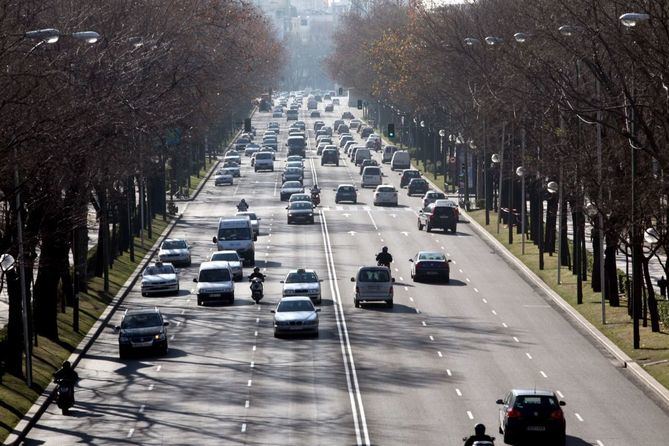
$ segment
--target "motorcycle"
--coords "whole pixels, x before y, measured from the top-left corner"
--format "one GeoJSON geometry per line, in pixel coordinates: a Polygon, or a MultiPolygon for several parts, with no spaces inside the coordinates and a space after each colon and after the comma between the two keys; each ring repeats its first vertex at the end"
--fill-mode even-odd
{"type": "Polygon", "coordinates": [[[237,206],[237,210],[240,212],[246,212],[248,209],[248,205],[244,204],[238,204],[237,206]]]}
{"type": "Polygon", "coordinates": [[[251,297],[257,305],[263,297],[263,281],[257,277],[252,278],[254,279],[250,279],[251,284],[250,287],[251,293],[251,297]]]}
{"type": "Polygon", "coordinates": [[[314,206],[318,206],[320,203],[320,193],[318,192],[311,192],[311,199],[314,206]]]}
{"type": "MultiPolygon", "coordinates": [[[[495,438],[493,436],[491,441],[485,440],[477,440],[472,443],[472,446],[494,446],[494,442],[495,438]]],[[[466,444],[469,438],[464,436],[463,440],[466,444]]]]}
{"type": "Polygon", "coordinates": [[[74,404],[74,383],[70,380],[60,379],[56,381],[57,385],[56,394],[56,399],[57,405],[61,410],[63,415],[67,415],[69,410],[74,404]]]}

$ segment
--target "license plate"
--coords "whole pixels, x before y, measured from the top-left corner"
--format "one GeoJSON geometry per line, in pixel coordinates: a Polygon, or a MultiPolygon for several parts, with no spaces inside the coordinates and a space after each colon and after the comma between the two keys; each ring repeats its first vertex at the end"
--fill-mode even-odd
{"type": "Polygon", "coordinates": [[[221,297],[221,294],[220,293],[216,293],[214,294],[210,294],[207,296],[212,297],[221,297]]]}
{"type": "Polygon", "coordinates": [[[528,431],[542,432],[546,430],[545,426],[529,426],[525,429],[528,431]]]}
{"type": "Polygon", "coordinates": [[[435,271],[429,271],[425,274],[430,275],[436,275],[439,273],[435,271]]]}
{"type": "Polygon", "coordinates": [[[132,343],[133,347],[149,347],[153,345],[153,343],[152,341],[148,341],[146,342],[142,342],[132,343]]]}

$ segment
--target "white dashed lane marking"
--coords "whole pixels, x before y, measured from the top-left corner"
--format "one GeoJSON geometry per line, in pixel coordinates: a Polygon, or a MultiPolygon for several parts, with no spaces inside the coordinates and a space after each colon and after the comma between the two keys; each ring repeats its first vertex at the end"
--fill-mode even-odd
{"type": "Polygon", "coordinates": [[[581,422],[585,421],[584,420],[581,416],[580,414],[576,413],[574,414],[577,419],[581,422]]]}
{"type": "Polygon", "coordinates": [[[443,356],[442,352],[440,351],[437,352],[437,353],[440,358],[444,357],[443,356]]]}
{"type": "Polygon", "coordinates": [[[473,420],[474,418],[474,417],[471,411],[467,411],[467,415],[470,420],[473,420]]]}
{"type": "Polygon", "coordinates": [[[134,428],[131,428],[128,433],[127,436],[127,438],[133,437],[132,436],[135,430],[134,428]]]}
{"type": "Polygon", "coordinates": [[[516,343],[519,343],[520,342],[518,338],[514,336],[513,339],[516,343]]]}
{"type": "Polygon", "coordinates": [[[526,355],[528,358],[528,359],[532,360],[532,357],[530,353],[526,353],[526,355]]]}
{"type": "Polygon", "coordinates": [[[548,378],[547,374],[543,371],[538,372],[541,374],[543,378],[548,378]]]}
{"type": "Polygon", "coordinates": [[[446,369],[446,372],[448,376],[452,376],[452,373],[450,369],[446,369]]]}
{"type": "Polygon", "coordinates": [[[458,389],[456,388],[455,390],[456,394],[460,397],[462,396],[462,392],[458,389]]]}

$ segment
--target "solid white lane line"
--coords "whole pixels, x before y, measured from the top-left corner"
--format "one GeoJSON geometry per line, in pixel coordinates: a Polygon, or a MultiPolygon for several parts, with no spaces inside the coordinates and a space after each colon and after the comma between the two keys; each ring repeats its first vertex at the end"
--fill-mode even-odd
{"type": "Polygon", "coordinates": [[[145,409],[146,406],[143,404],[140,406],[139,413],[143,413],[145,409]]]}
{"type": "Polygon", "coordinates": [[[515,336],[513,336],[513,340],[517,343],[518,343],[520,342],[518,338],[515,336]]]}
{"type": "Polygon", "coordinates": [[[456,394],[460,397],[462,396],[462,391],[461,393],[460,389],[456,388],[455,390],[456,394]]]}
{"type": "Polygon", "coordinates": [[[446,369],[447,374],[448,376],[452,376],[452,373],[450,369],[446,369]]]}
{"type": "Polygon", "coordinates": [[[576,413],[574,414],[577,419],[581,422],[585,421],[584,420],[581,416],[580,414],[576,413]]]}
{"type": "Polygon", "coordinates": [[[526,353],[526,355],[528,358],[528,359],[532,360],[532,357],[530,353],[526,353]]]}
{"type": "Polygon", "coordinates": [[[437,351],[438,356],[441,358],[443,357],[443,355],[441,351],[437,351]]]}
{"type": "Polygon", "coordinates": [[[247,424],[245,423],[243,423],[241,428],[241,432],[243,433],[246,432],[247,424]]]}
{"type": "Polygon", "coordinates": [[[471,421],[472,419],[473,421],[474,417],[471,411],[467,411],[467,415],[471,421]]]}
{"type": "Polygon", "coordinates": [[[133,428],[131,428],[128,433],[127,436],[127,438],[133,437],[132,436],[134,433],[135,429],[133,428]]]}
{"type": "Polygon", "coordinates": [[[548,378],[547,374],[543,371],[540,371],[540,375],[541,374],[543,378],[548,378]]]}
{"type": "Polygon", "coordinates": [[[372,215],[371,210],[368,210],[367,212],[371,220],[373,225],[374,225],[375,230],[379,231],[378,230],[378,227],[372,215]]]}
{"type": "Polygon", "coordinates": [[[245,403],[245,408],[249,408],[250,404],[249,400],[246,400],[245,403]]]}

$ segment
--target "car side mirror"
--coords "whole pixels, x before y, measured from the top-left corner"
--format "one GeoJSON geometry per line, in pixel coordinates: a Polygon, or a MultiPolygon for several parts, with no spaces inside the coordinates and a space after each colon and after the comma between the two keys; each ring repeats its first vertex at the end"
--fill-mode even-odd
{"type": "Polygon", "coordinates": [[[395,278],[391,278],[391,282],[394,283],[395,283],[395,278]]]}
{"type": "Polygon", "coordinates": [[[498,399],[496,402],[496,404],[501,405],[505,404],[504,403],[502,399],[498,399]]]}
{"type": "Polygon", "coordinates": [[[355,282],[355,278],[353,277],[351,277],[350,280],[351,282],[355,282]]]}
{"type": "Polygon", "coordinates": [[[286,205],[285,209],[289,209],[288,205],[287,207],[286,205]]]}
{"type": "Polygon", "coordinates": [[[321,312],[321,308],[317,308],[316,307],[315,312],[321,312]]]}
{"type": "Polygon", "coordinates": [[[282,280],[281,279],[280,283],[284,283],[286,281],[282,280]]]}
{"type": "Polygon", "coordinates": [[[276,313],[276,310],[270,310],[271,313],[276,313]]]}
{"type": "Polygon", "coordinates": [[[115,333],[118,333],[119,332],[121,328],[120,325],[117,325],[113,326],[113,329],[115,333]]]}
{"type": "Polygon", "coordinates": [[[213,243],[215,243],[215,245],[218,241],[217,237],[213,237],[213,243]]]}
{"type": "Polygon", "coordinates": [[[170,324],[170,322],[168,321],[164,321],[163,324],[163,326],[169,326],[170,324]]]}
{"type": "Polygon", "coordinates": [[[453,260],[449,259],[448,258],[447,263],[451,263],[452,261],[453,260]]]}
{"type": "Polygon", "coordinates": [[[256,235],[255,233],[253,239],[255,241],[257,241],[258,237],[257,233],[256,235]]]}
{"type": "Polygon", "coordinates": [[[193,278],[193,282],[198,282],[198,279],[197,278],[193,278]]]}
{"type": "Polygon", "coordinates": [[[559,405],[562,406],[566,406],[566,402],[562,401],[559,401],[559,405]]]}

